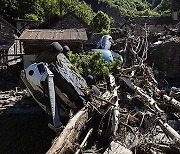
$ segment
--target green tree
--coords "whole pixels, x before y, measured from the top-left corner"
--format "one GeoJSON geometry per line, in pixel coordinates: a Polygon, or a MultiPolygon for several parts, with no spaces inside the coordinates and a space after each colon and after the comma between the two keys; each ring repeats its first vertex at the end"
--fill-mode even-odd
{"type": "Polygon", "coordinates": [[[98,12],[94,17],[91,22],[90,25],[92,27],[93,31],[97,32],[101,32],[103,29],[103,31],[105,30],[109,31],[110,27],[111,21],[108,15],[105,13],[101,11],[98,11],[98,12]]]}
{"type": "Polygon", "coordinates": [[[48,18],[54,14],[59,14],[59,0],[25,0],[27,1],[21,0],[0,0],[0,12],[1,16],[9,21],[14,21],[12,20],[18,17],[21,18],[27,18],[29,17],[33,19],[43,20],[47,18],[48,18]]]}
{"type": "Polygon", "coordinates": [[[87,5],[84,1],[74,0],[61,0],[60,3],[60,7],[59,5],[60,11],[60,15],[62,16],[67,13],[70,12],[72,12],[88,24],[89,24],[92,19],[94,15],[94,13],[90,6],[87,5]]]}

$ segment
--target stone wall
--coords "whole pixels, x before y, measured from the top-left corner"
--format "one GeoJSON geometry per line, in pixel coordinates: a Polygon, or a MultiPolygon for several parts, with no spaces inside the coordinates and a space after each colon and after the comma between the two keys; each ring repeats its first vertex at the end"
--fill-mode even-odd
{"type": "Polygon", "coordinates": [[[6,21],[4,19],[0,18],[0,64],[4,64],[3,65],[9,60],[11,60],[17,57],[12,56],[10,57],[5,56],[8,54],[8,55],[11,54],[19,54],[20,52],[20,48],[18,43],[16,43],[15,38],[17,38],[16,31],[16,29],[10,24],[6,21]]]}
{"type": "Polygon", "coordinates": [[[0,19],[0,46],[3,45],[8,44],[12,44],[10,43],[14,42],[15,38],[15,30],[10,27],[2,21],[0,19]]]}

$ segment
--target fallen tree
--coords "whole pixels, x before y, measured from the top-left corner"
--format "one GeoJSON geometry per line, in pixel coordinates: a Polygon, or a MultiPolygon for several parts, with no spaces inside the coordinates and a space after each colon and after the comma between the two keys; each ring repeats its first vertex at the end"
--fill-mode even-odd
{"type": "Polygon", "coordinates": [[[60,135],[60,136],[55,139],[53,143],[51,148],[48,150],[47,154],[65,153],[69,153],[74,151],[75,147],[74,146],[80,135],[83,128],[86,124],[88,120],[88,109],[89,108],[85,107],[84,108],[77,112],[72,119],[70,119],[68,123],[63,130],[60,135]]]}

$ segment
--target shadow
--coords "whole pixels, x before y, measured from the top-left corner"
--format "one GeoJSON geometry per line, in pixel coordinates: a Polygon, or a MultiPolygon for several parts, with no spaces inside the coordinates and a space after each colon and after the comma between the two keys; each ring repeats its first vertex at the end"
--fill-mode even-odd
{"type": "MultiPolygon", "coordinates": [[[[37,107],[32,111],[37,111],[36,115],[31,113],[34,113],[30,110],[28,114],[28,109],[26,109],[25,115],[22,111],[21,114],[16,113],[14,109],[12,110],[10,109],[15,107],[12,107],[6,110],[11,112],[6,113],[6,111],[2,114],[0,116],[0,153],[7,154],[21,154],[19,153],[26,154],[42,154],[46,153],[51,146],[52,142],[56,135],[53,131],[48,128],[48,120],[47,115],[43,112],[39,112],[41,109],[37,107]]],[[[32,110],[32,108],[29,109],[32,110]]]]}
{"type": "MultiPolygon", "coordinates": [[[[56,135],[48,126],[48,118],[44,111],[40,108],[36,102],[31,98],[27,100],[20,99],[19,101],[7,101],[1,96],[4,94],[0,94],[0,153],[5,154],[42,154],[46,153],[51,146],[52,142],[56,135]]],[[[0,71],[0,91],[6,91],[15,90],[15,87],[19,87],[19,84],[21,84],[20,88],[23,89],[21,82],[20,75],[20,70],[22,69],[21,65],[17,64],[16,66],[12,66],[8,67],[8,70],[4,70],[0,71]]],[[[6,94],[9,95],[11,94],[6,94]]]]}

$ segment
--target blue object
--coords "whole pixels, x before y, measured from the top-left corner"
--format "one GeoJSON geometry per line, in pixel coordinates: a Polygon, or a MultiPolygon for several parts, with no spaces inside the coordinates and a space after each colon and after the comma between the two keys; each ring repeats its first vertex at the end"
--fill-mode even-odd
{"type": "Polygon", "coordinates": [[[112,56],[111,51],[106,49],[91,49],[92,52],[99,52],[103,55],[103,59],[106,61],[112,62],[113,60],[114,62],[113,55],[112,56]]]}

